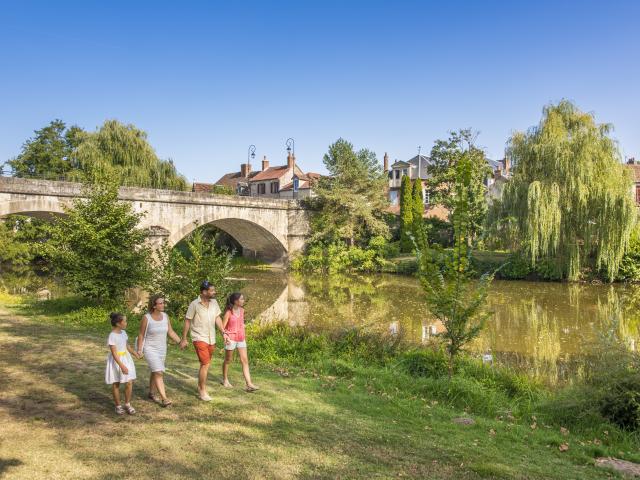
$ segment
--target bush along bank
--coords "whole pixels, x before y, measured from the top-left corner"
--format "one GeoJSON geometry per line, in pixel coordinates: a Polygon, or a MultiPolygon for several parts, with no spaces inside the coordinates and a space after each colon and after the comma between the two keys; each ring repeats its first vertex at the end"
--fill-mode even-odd
{"type": "Polygon", "coordinates": [[[437,343],[426,347],[418,347],[407,344],[396,335],[372,333],[359,329],[342,330],[330,333],[313,331],[308,328],[275,324],[262,327],[255,325],[249,326],[249,334],[252,341],[252,358],[255,362],[300,372],[335,376],[362,383],[372,390],[387,395],[433,398],[469,414],[523,421],[552,426],[577,429],[587,434],[600,436],[607,430],[609,439],[640,446],[640,402],[640,361],[637,354],[632,354],[621,348],[606,347],[601,350],[608,353],[606,363],[601,359],[592,365],[610,365],[610,368],[592,368],[585,379],[573,385],[554,389],[533,380],[526,375],[501,366],[489,366],[466,354],[456,360],[454,374],[449,381],[447,373],[447,357],[442,346],[437,343]]]}
{"type": "MultiPolygon", "coordinates": [[[[611,455],[640,463],[640,442],[638,393],[640,389],[639,355],[624,350],[613,341],[596,353],[582,380],[565,387],[553,389],[507,367],[484,365],[480,360],[464,354],[456,359],[453,377],[448,378],[447,359],[443,346],[437,342],[419,347],[407,343],[401,336],[358,328],[352,328],[333,331],[316,331],[307,327],[294,327],[278,323],[262,326],[251,323],[246,327],[250,343],[250,358],[255,367],[274,371],[291,378],[299,375],[319,378],[329,386],[341,384],[398,402],[422,401],[426,409],[438,405],[464,417],[492,419],[508,425],[520,425],[532,430],[548,430],[549,443],[557,449],[565,440],[567,430],[588,448],[590,458],[611,455]]],[[[37,302],[4,295],[0,300],[4,305],[13,304],[14,311],[39,321],[50,322],[67,329],[101,335],[108,329],[105,325],[109,307],[90,305],[85,301],[72,298],[37,302]]],[[[130,331],[135,333],[139,324],[139,316],[129,312],[130,331]]]]}

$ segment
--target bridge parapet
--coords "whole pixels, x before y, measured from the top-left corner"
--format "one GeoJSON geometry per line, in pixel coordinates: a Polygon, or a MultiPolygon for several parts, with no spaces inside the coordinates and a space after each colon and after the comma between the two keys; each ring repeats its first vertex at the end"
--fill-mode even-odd
{"type": "MultiPolygon", "coordinates": [[[[172,246],[190,233],[198,225],[212,224],[226,231],[242,245],[245,253],[276,263],[286,262],[290,255],[302,249],[309,233],[308,214],[297,200],[246,197],[128,187],[119,187],[119,199],[132,203],[134,210],[144,214],[140,227],[163,233],[153,237],[166,238],[172,246]]],[[[44,216],[63,213],[65,205],[69,205],[73,198],[79,198],[84,195],[83,184],[71,182],[7,177],[0,177],[0,217],[20,213],[36,216],[44,216]]]]}

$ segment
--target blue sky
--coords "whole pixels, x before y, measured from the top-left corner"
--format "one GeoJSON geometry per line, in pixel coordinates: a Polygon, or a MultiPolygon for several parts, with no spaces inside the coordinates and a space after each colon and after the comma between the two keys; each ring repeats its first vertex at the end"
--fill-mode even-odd
{"type": "Polygon", "coordinates": [[[285,163],[285,139],[294,137],[298,161],[306,171],[322,171],[322,154],[339,136],[375,151],[380,159],[386,150],[392,160],[412,157],[420,144],[427,153],[435,139],[445,137],[450,130],[469,126],[481,132],[478,141],[491,157],[500,157],[510,133],[538,123],[543,105],[568,97],[585,110],[594,112],[598,121],[613,123],[623,154],[640,158],[640,1],[439,1],[297,1],[241,2],[83,1],[37,2],[25,0],[0,2],[0,162],[17,155],[24,140],[55,117],[91,130],[110,117],[147,130],[150,141],[161,158],[171,158],[189,180],[212,181],[246,161],[248,145],[257,145],[256,166],[265,154],[273,164],[285,163]]]}

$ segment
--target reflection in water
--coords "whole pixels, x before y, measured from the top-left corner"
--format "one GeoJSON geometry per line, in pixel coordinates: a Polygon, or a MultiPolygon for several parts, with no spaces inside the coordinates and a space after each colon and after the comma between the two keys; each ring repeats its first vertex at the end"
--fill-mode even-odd
{"type": "MultiPolygon", "coordinates": [[[[566,381],[579,373],[585,357],[594,351],[595,344],[603,337],[614,337],[623,341],[631,349],[636,350],[640,340],[640,290],[635,286],[544,283],[517,281],[494,281],[489,298],[489,309],[494,313],[481,335],[470,347],[475,352],[498,363],[514,366],[549,382],[566,381]]],[[[402,334],[405,339],[416,344],[427,343],[444,330],[443,325],[431,317],[422,298],[422,290],[414,277],[389,275],[346,276],[298,275],[272,271],[243,271],[247,319],[262,324],[278,321],[294,325],[304,325],[320,330],[359,326],[377,330],[383,333],[402,334]]],[[[13,293],[45,292],[55,298],[65,294],[65,290],[50,277],[35,275],[31,272],[9,275],[2,271],[0,287],[13,293]]],[[[129,300],[133,304],[144,302],[143,292],[133,291],[129,300]]]]}
{"type": "MultiPolygon", "coordinates": [[[[495,281],[489,299],[489,308],[494,314],[480,337],[471,345],[471,349],[498,362],[527,370],[531,374],[551,382],[567,380],[577,371],[581,360],[603,336],[614,335],[634,349],[640,337],[640,292],[634,286],[543,283],[518,281],[495,281]]],[[[400,333],[411,342],[423,343],[444,330],[442,324],[431,318],[423,301],[419,283],[412,277],[388,275],[344,276],[299,275],[260,271],[242,274],[247,278],[244,289],[247,299],[247,318],[263,323],[284,321],[292,325],[307,325],[315,329],[324,329],[363,326],[385,332],[400,333]]]]}

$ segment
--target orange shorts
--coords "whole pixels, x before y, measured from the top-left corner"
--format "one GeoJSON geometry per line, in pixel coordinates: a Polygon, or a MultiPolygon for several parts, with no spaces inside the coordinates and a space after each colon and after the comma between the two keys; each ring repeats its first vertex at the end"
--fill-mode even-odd
{"type": "Polygon", "coordinates": [[[210,362],[215,349],[215,344],[209,344],[203,341],[194,341],[193,343],[197,355],[201,365],[208,365],[210,362]]]}

